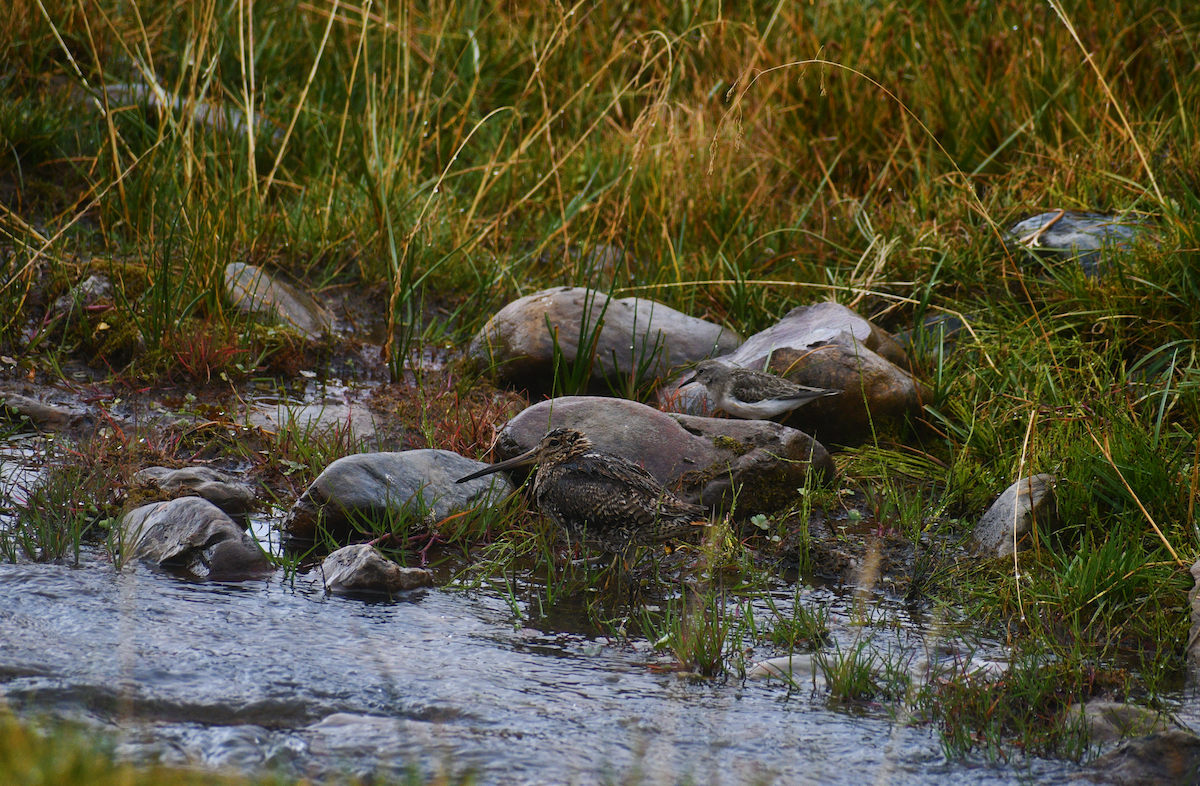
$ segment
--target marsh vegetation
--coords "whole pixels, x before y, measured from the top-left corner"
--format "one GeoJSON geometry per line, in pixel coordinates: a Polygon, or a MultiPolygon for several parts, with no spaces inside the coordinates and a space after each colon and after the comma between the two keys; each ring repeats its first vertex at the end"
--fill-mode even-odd
{"type": "MultiPolygon", "coordinates": [[[[333,459],[368,450],[437,447],[484,459],[500,426],[531,402],[463,364],[462,349],[490,316],[512,299],[559,283],[648,298],[750,336],[798,305],[833,299],[908,340],[912,369],[931,394],[918,418],[878,428],[836,452],[837,483],[805,482],[773,514],[722,518],[702,542],[671,552],[640,548],[627,575],[573,561],[554,528],[520,501],[436,523],[436,543],[410,519],[363,523],[363,539],[395,532],[393,556],[410,564],[429,557],[445,590],[502,603],[518,626],[539,621],[655,653],[654,667],[734,685],[766,657],[810,655],[830,705],[935,729],[948,758],[1092,760],[1097,751],[1063,710],[1092,696],[1130,702],[1170,716],[1183,705],[1191,564],[1200,556],[1200,91],[1200,13],[1192,2],[802,3],[308,3],[13,0],[0,23],[0,376],[4,388],[86,405],[86,422],[47,437],[14,414],[3,433],[7,485],[0,554],[7,563],[78,564],[89,549],[120,569],[128,560],[116,520],[146,497],[131,477],[141,467],[205,462],[236,470],[263,489],[265,531],[333,459]],[[1016,478],[1054,473],[1059,525],[1011,560],[973,560],[961,545],[985,507],[1016,478]],[[338,317],[338,330],[316,341],[233,309],[224,293],[225,267],[238,261],[262,266],[308,290],[338,317]],[[1004,230],[1022,217],[1059,209],[1109,214],[1138,227],[1135,241],[1106,249],[1100,267],[1004,242],[1004,230]],[[364,388],[379,425],[372,433],[287,416],[329,384],[364,388]],[[897,616],[878,610],[889,602],[909,605],[929,642],[955,642],[952,656],[937,658],[870,644],[897,616]],[[92,274],[112,281],[112,295],[76,306],[59,300],[92,274]],[[980,637],[1008,652],[1003,671],[980,670],[968,650],[980,637]],[[250,424],[245,403],[259,397],[283,402],[276,428],[250,424]],[[805,594],[813,583],[845,586],[851,598],[836,614],[805,594]]],[[[74,731],[41,738],[1,717],[0,772],[29,773],[74,731]]],[[[563,363],[547,386],[555,394],[586,390],[591,365],[563,363]]],[[[633,373],[611,392],[652,403],[656,386],[633,373]]],[[[99,782],[103,750],[55,782],[99,782]]],[[[274,551],[290,580],[304,570],[304,556],[274,551]]],[[[799,677],[780,691],[813,690],[799,677]]]]}

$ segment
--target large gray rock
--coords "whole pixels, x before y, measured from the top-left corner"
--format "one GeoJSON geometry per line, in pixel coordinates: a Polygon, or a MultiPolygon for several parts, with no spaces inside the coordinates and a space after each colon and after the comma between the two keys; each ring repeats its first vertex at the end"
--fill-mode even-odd
{"type": "MultiPolygon", "coordinates": [[[[731,365],[772,372],[803,385],[844,390],[843,395],[821,398],[791,412],[780,421],[809,433],[822,442],[844,444],[869,436],[872,426],[918,414],[928,394],[904,367],[909,363],[899,343],[887,333],[839,303],[822,303],[795,309],[774,326],[747,339],[736,351],[720,359],[731,365]]],[[[662,406],[692,413],[710,413],[715,407],[704,387],[695,382],[681,387],[676,383],[660,392],[662,406]]]]}
{"type": "Polygon", "coordinates": [[[1016,223],[1007,230],[1004,239],[1010,249],[1028,251],[1041,255],[1067,259],[1075,258],[1085,273],[1090,276],[1098,275],[1102,271],[1104,253],[1110,249],[1130,247],[1141,229],[1138,221],[1117,216],[1081,212],[1057,210],[1039,214],[1016,223]]]}
{"type": "Polygon", "coordinates": [[[426,569],[404,567],[384,557],[369,544],[355,544],[338,549],[325,558],[320,567],[327,592],[338,594],[392,594],[433,585],[433,574],[426,569]]]}
{"type": "Polygon", "coordinates": [[[340,541],[367,524],[396,517],[416,517],[423,528],[460,511],[497,504],[515,489],[504,477],[487,476],[462,484],[455,484],[457,479],[483,468],[485,464],[446,450],[425,449],[409,451],[357,454],[338,459],[319,475],[292,508],[281,527],[292,536],[306,540],[314,539],[319,527],[340,541]]]}
{"type": "Polygon", "coordinates": [[[1055,513],[1053,486],[1057,478],[1051,474],[1040,474],[1018,480],[1002,493],[980,520],[972,534],[974,552],[979,556],[990,557],[1004,557],[1013,555],[1014,542],[1018,548],[1023,547],[1025,539],[1035,524],[1044,528],[1053,525],[1055,513]]]}
{"type": "Polygon", "coordinates": [[[655,301],[637,298],[611,299],[602,292],[583,288],[566,287],[544,290],[514,301],[493,316],[472,340],[467,355],[478,369],[491,369],[498,380],[546,390],[553,380],[555,357],[555,335],[563,361],[576,362],[582,354],[593,362],[592,377],[612,378],[637,372],[640,380],[652,380],[686,364],[731,351],[741,340],[737,334],[718,325],[682,313],[655,301]]]}
{"type": "Polygon", "coordinates": [[[1090,766],[1097,774],[1096,780],[1101,783],[1123,786],[1195,786],[1200,783],[1200,738],[1189,732],[1177,729],[1127,740],[1114,750],[1094,761],[1090,766]]]}
{"type": "Polygon", "coordinates": [[[182,568],[196,576],[219,580],[231,580],[258,577],[271,573],[274,568],[250,535],[246,533],[215,505],[199,497],[183,497],[174,500],[142,506],[124,515],[120,524],[127,554],[133,558],[153,562],[165,567],[182,568]]]}
{"type": "Polygon", "coordinates": [[[244,312],[263,315],[294,328],[308,339],[315,340],[332,330],[333,319],[329,313],[309,295],[282,281],[275,280],[263,268],[243,263],[230,263],[225,270],[225,284],[227,297],[234,307],[244,312]]]}
{"type": "Polygon", "coordinates": [[[242,516],[254,509],[256,500],[253,488],[220,471],[208,467],[195,466],[176,469],[161,467],[149,467],[134,474],[134,480],[144,485],[156,487],[170,494],[199,496],[209,501],[231,516],[242,516]]]}
{"type": "Polygon", "coordinates": [[[826,449],[806,434],[773,422],[720,419],[665,413],[634,401],[603,397],[579,396],[543,401],[523,411],[507,423],[498,435],[495,451],[498,460],[508,459],[535,446],[549,429],[568,426],[584,432],[598,448],[636,462],[683,499],[726,510],[737,500],[736,514],[743,517],[776,511],[792,503],[810,474],[820,481],[833,480],[837,471],[826,449]]]}

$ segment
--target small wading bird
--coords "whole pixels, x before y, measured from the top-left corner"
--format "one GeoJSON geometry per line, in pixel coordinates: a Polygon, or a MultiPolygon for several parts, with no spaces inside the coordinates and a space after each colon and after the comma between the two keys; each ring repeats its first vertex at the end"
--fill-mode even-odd
{"type": "Polygon", "coordinates": [[[841,390],[817,388],[797,384],[781,377],[747,368],[726,365],[718,360],[704,360],[696,366],[692,375],[681,383],[681,387],[694,381],[703,385],[715,401],[715,407],[734,417],[756,420],[768,419],[791,411],[817,398],[841,394],[841,390]]]}
{"type": "Polygon", "coordinates": [[[456,481],[461,483],[496,472],[536,463],[537,470],[533,485],[533,496],[537,506],[573,539],[595,542],[603,551],[624,555],[632,545],[646,545],[686,535],[708,524],[705,508],[677,499],[643,468],[619,456],[598,450],[582,432],[569,428],[557,428],[548,432],[536,447],[516,457],[490,466],[456,481]]]}

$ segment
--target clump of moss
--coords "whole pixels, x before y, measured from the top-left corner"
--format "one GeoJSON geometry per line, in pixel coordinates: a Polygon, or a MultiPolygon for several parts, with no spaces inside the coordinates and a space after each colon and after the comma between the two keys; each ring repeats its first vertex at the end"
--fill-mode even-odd
{"type": "Polygon", "coordinates": [[[746,454],[753,450],[754,446],[725,435],[713,435],[712,442],[715,448],[733,453],[734,456],[741,456],[746,454]]]}

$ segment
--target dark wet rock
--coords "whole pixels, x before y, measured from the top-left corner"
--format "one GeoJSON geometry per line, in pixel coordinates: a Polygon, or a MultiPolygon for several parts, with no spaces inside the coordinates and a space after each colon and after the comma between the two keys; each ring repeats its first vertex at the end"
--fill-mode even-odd
{"type": "Polygon", "coordinates": [[[1093,743],[1109,743],[1132,737],[1168,731],[1171,727],[1161,714],[1144,707],[1118,702],[1096,700],[1081,704],[1071,705],[1067,710],[1067,723],[1083,722],[1086,726],[1093,743]]]}
{"type": "Polygon", "coordinates": [[[5,408],[18,415],[26,417],[33,425],[50,430],[62,430],[78,424],[87,414],[65,406],[49,404],[14,392],[0,392],[5,408]]]}
{"type": "Polygon", "coordinates": [[[431,571],[420,568],[403,567],[384,557],[368,543],[342,547],[327,556],[320,566],[326,590],[331,593],[346,594],[368,593],[390,595],[396,593],[434,585],[431,571]]]}
{"type": "Polygon", "coordinates": [[[1200,737],[1184,730],[1172,730],[1128,740],[1112,751],[1093,762],[1090,768],[1097,773],[1093,778],[1096,782],[1121,786],[1192,786],[1200,783],[1200,737]]]}
{"type": "MultiPolygon", "coordinates": [[[[795,309],[775,325],[747,339],[736,351],[721,358],[727,364],[760,370],[765,368],[798,384],[843,390],[843,395],[824,397],[794,410],[780,422],[806,432],[825,443],[840,444],[851,443],[871,434],[871,426],[919,414],[928,394],[906,369],[909,361],[902,347],[892,336],[844,306],[834,303],[822,303],[795,309]]],[[[713,412],[713,403],[702,386],[694,383],[678,388],[678,382],[659,393],[663,406],[693,413],[713,412]]]]}
{"type": "Polygon", "coordinates": [[[274,571],[272,565],[250,535],[242,530],[229,516],[209,501],[198,497],[183,497],[174,500],[142,506],[124,515],[120,524],[125,540],[126,553],[133,558],[153,562],[165,567],[184,569],[196,576],[220,580],[232,580],[262,576],[274,571]]]}
{"type": "Polygon", "coordinates": [[[1035,525],[1045,528],[1053,525],[1055,514],[1055,503],[1053,488],[1056,478],[1053,474],[1040,474],[1020,479],[1005,490],[982,517],[972,533],[973,549],[977,555],[987,557],[1012,556],[1015,542],[1018,549],[1024,547],[1024,541],[1035,525]]]}
{"type": "Polygon", "coordinates": [[[478,369],[491,369],[498,380],[541,390],[549,389],[553,379],[555,358],[555,334],[563,361],[574,362],[591,344],[593,357],[592,380],[636,373],[641,381],[652,380],[686,364],[733,350],[741,338],[726,328],[682,313],[655,301],[639,298],[611,299],[601,292],[584,288],[566,287],[545,290],[513,301],[492,317],[471,342],[467,355],[478,369]],[[594,327],[603,323],[598,337],[592,340],[594,327]]]}
{"type": "Polygon", "coordinates": [[[283,530],[295,538],[310,540],[315,538],[319,526],[338,540],[343,540],[357,529],[365,529],[368,524],[398,517],[416,518],[421,527],[429,526],[457,512],[477,507],[495,505],[515,490],[504,478],[490,476],[457,485],[457,479],[483,468],[485,464],[446,450],[425,449],[410,451],[357,454],[338,459],[319,475],[292,508],[282,525],[283,530]]]}
{"type": "Polygon", "coordinates": [[[910,357],[919,358],[935,359],[939,353],[946,357],[953,351],[957,341],[966,328],[966,322],[958,316],[947,314],[936,314],[927,317],[913,329],[899,333],[895,337],[910,357]]]}
{"type": "Polygon", "coordinates": [[[887,532],[881,537],[868,530],[849,527],[845,518],[827,518],[815,516],[810,518],[808,533],[788,533],[781,544],[781,554],[789,561],[810,564],[814,575],[842,584],[861,587],[866,591],[885,590],[893,597],[920,597],[929,563],[917,561],[922,558],[912,541],[895,533],[887,532]]]}
{"type": "Polygon", "coordinates": [[[1117,216],[1057,210],[1036,215],[1012,225],[1005,234],[1005,241],[1010,249],[1028,251],[1038,254],[1067,259],[1075,258],[1088,276],[1096,276],[1102,271],[1105,249],[1130,247],[1141,229],[1138,221],[1117,216]]]}
{"type": "Polygon", "coordinates": [[[225,270],[225,281],[226,295],[236,308],[244,312],[263,315],[294,328],[308,339],[314,340],[331,331],[333,322],[331,314],[309,295],[282,281],[277,280],[261,268],[243,263],[230,263],[225,270]]]}
{"type": "Polygon", "coordinates": [[[112,281],[107,277],[102,275],[91,275],[74,287],[66,294],[58,298],[54,303],[54,311],[64,313],[96,304],[105,301],[112,301],[114,293],[112,281]]]}
{"type": "Polygon", "coordinates": [[[749,421],[708,418],[662,412],[637,402],[616,398],[581,396],[543,401],[521,412],[506,424],[498,436],[495,451],[497,460],[509,459],[533,447],[550,428],[573,427],[585,433],[599,449],[619,455],[638,464],[683,499],[726,510],[736,498],[739,517],[777,511],[791,503],[810,472],[823,481],[833,480],[837,471],[825,447],[802,432],[768,421],[749,421]]]}
{"type": "Polygon", "coordinates": [[[194,466],[180,469],[172,469],[164,467],[150,467],[135,473],[134,480],[144,485],[156,487],[174,496],[198,496],[209,501],[231,516],[241,516],[253,510],[257,501],[253,488],[220,471],[208,467],[194,466]]]}

